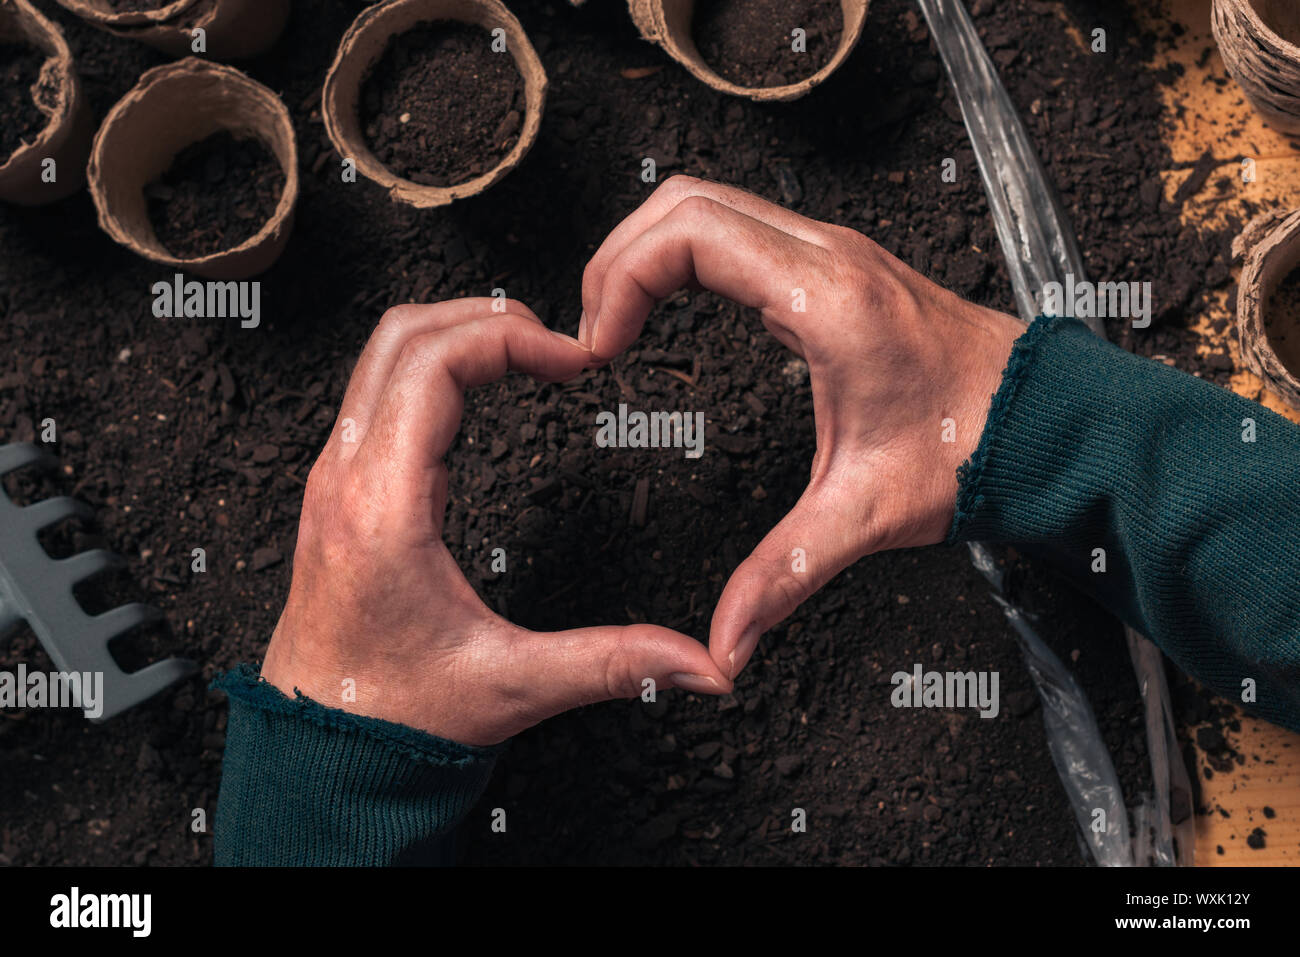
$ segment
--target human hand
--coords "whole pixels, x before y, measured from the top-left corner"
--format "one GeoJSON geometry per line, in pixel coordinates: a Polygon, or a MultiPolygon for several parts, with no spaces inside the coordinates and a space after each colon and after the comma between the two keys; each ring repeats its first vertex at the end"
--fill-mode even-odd
{"type": "Polygon", "coordinates": [[[732,688],[701,643],[666,628],[647,625],[593,627],[539,634],[516,626],[488,609],[465,579],[441,539],[449,478],[444,457],[460,422],[464,389],[491,381],[514,369],[551,382],[571,378],[591,362],[591,353],[569,337],[550,332],[532,312],[516,301],[495,313],[492,299],[463,299],[431,305],[407,305],[388,310],[372,336],[351,378],[335,428],[310,474],[304,498],[290,593],[261,668],[263,677],[291,697],[295,689],[322,704],[407,725],[469,745],[492,745],[554,714],[585,703],[640,695],[644,678],[653,678],[657,688],[723,694],[732,688]],[[344,699],[344,688],[354,688],[355,700],[344,699]]]}
{"type": "Polygon", "coordinates": [[[760,311],[766,329],[809,364],[817,442],[809,485],[792,510],[733,572],[714,611],[709,650],[724,674],[735,677],[753,654],[758,638],[849,564],[872,552],[942,542],[952,523],[958,486],[957,471],[976,448],[1014,341],[1025,329],[1015,318],[971,304],[929,281],[856,231],[811,220],[741,190],[678,175],[667,181],[611,233],[589,263],[584,276],[579,337],[600,364],[632,344],[656,302],[693,283],[760,311]],[[796,311],[801,292],[806,311],[796,311]]]}

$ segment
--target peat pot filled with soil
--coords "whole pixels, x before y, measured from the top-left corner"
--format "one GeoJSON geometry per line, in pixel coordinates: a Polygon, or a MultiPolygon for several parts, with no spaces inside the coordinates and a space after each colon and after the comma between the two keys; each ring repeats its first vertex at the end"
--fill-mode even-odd
{"type": "Polygon", "coordinates": [[[786,101],[803,96],[825,80],[842,64],[860,40],[870,0],[628,0],[631,13],[643,36],[659,45],[691,73],[713,89],[759,101],[769,100],[786,101]]]}
{"type": "Polygon", "coordinates": [[[292,0],[56,0],[60,5],[98,28],[117,36],[139,41],[176,57],[197,53],[218,59],[250,57],[268,50],[283,31],[289,16],[292,0]],[[203,29],[204,50],[194,50],[195,29],[203,29]]]}
{"type": "Polygon", "coordinates": [[[1300,134],[1300,3],[1295,0],[1214,0],[1212,15],[1213,32],[1227,70],[1241,87],[1254,108],[1265,120],[1283,132],[1300,134]]]}
{"type": "Polygon", "coordinates": [[[273,92],[231,67],[190,58],[147,71],[136,86],[111,109],[94,141],[89,167],[89,183],[103,229],[116,241],[152,261],[214,279],[242,279],[262,272],[278,258],[288,240],[298,188],[296,143],[288,110],[273,92]]]}
{"type": "Polygon", "coordinates": [[[1235,249],[1245,259],[1238,292],[1238,329],[1243,356],[1251,370],[1265,380],[1269,387],[1294,407],[1300,410],[1300,209],[1289,213],[1268,213],[1251,222],[1238,240],[1235,249]]]}
{"type": "Polygon", "coordinates": [[[0,0],[0,197],[0,201],[24,205],[37,205],[61,199],[79,188],[85,181],[85,162],[93,130],[92,119],[77,76],[71,52],[60,30],[26,0],[0,0]]]}
{"type": "Polygon", "coordinates": [[[325,80],[322,115],[334,148],[364,176],[387,189],[391,198],[421,208],[438,207],[478,193],[499,181],[522,160],[534,142],[541,121],[547,84],[543,68],[521,25],[499,0],[390,0],[365,10],[348,29],[325,80]]]}

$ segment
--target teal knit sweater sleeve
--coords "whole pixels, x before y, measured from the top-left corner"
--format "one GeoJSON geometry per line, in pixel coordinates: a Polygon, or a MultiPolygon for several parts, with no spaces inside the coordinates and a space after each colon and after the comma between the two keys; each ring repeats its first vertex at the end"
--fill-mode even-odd
{"type": "Polygon", "coordinates": [[[374,865],[451,863],[448,837],[479,797],[489,778],[498,749],[465,746],[400,725],[321,706],[300,695],[292,700],[258,677],[255,667],[242,665],[218,678],[212,686],[227,693],[230,705],[222,779],[215,822],[215,863],[219,865],[374,865]]]}
{"type": "Polygon", "coordinates": [[[1046,555],[1120,617],[1153,640],[1181,669],[1275,723],[1300,731],[1300,427],[1250,401],[1156,362],[1136,357],[1098,339],[1076,320],[1040,317],[1016,343],[977,450],[959,474],[960,490],[950,540],[1019,544],[1046,555]]]}

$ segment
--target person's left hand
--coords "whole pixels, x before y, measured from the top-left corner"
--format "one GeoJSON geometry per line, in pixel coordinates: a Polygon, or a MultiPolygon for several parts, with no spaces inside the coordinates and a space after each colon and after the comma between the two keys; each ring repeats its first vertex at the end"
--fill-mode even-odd
{"type": "Polygon", "coordinates": [[[488,609],[473,590],[441,540],[449,473],[443,459],[461,420],[464,390],[517,370],[551,382],[575,376],[593,359],[589,350],[567,336],[551,332],[522,303],[508,302],[506,312],[494,312],[491,299],[467,299],[389,309],[371,338],[352,376],[335,429],[308,477],[289,597],[267,652],[261,675],[290,696],[296,689],[321,704],[403,724],[469,745],[493,745],[549,716],[588,702],[641,695],[647,677],[661,690],[677,687],[700,693],[726,694],[732,687],[700,642],[655,625],[599,626],[542,634],[516,626],[488,609]]]}

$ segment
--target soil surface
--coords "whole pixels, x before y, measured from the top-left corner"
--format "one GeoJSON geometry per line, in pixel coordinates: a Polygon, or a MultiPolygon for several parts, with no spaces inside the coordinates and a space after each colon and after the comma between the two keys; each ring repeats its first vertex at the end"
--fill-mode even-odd
{"type": "Polygon", "coordinates": [[[261,141],[252,138],[238,139],[224,130],[182,149],[163,176],[144,187],[150,219],[159,240],[178,259],[192,259],[235,247],[257,234],[274,214],[285,186],[285,175],[275,155],[261,141]]]}
{"type": "MultiPolygon", "coordinates": [[[[713,93],[637,35],[621,4],[512,3],[546,65],[552,86],[539,140],[523,164],[485,194],[434,212],[393,205],[373,183],[345,183],[319,114],[321,78],[358,6],[341,0],[296,5],[286,34],[271,54],[240,65],[285,98],[295,121],[304,176],[294,235],[283,258],[263,276],[262,322],[153,319],[151,285],[169,274],[107,239],[84,192],[39,211],[0,206],[0,441],[35,440],[46,417],[58,423],[56,489],[80,496],[97,510],[95,536],[126,557],[132,591],[166,611],[172,630],[141,637],[138,655],[194,657],[203,674],[101,727],[60,711],[0,713],[0,863],[208,863],[212,837],[189,830],[194,808],[214,813],[227,710],[206,682],[238,661],[260,660],[286,594],[303,482],[330,429],[355,359],[386,306],[507,290],[558,330],[576,332],[582,270],[599,241],[655,188],[640,179],[645,157],[654,157],[661,179],[680,171],[740,185],[810,216],[853,227],[954,292],[1001,310],[1015,307],[981,184],[943,68],[912,0],[874,0],[861,46],[825,85],[794,104],[762,105],[713,93]],[[957,182],[942,181],[944,158],[957,159],[957,182]],[[205,548],[207,572],[192,571],[193,548],[205,548]]],[[[550,720],[514,740],[461,836],[465,863],[1082,864],[1072,815],[1046,749],[1041,711],[1012,633],[963,549],[929,548],[863,558],[765,638],[732,697],[719,700],[666,692],[656,700],[599,704],[550,720]],[[892,708],[890,676],[920,663],[927,670],[997,670],[1003,707],[995,720],[968,711],[892,708]],[[509,832],[491,833],[491,808],[508,809],[509,832]],[[791,833],[794,810],[806,811],[808,831],[791,833]]],[[[745,311],[706,293],[680,293],[659,307],[635,347],[603,369],[561,386],[515,377],[471,392],[452,462],[446,541],[488,604],[531,628],[652,620],[702,637],[729,572],[800,496],[815,443],[807,372],[745,311]],[[706,453],[695,461],[669,451],[596,449],[595,414],[622,402],[635,409],[705,411],[706,453]],[[508,572],[490,571],[494,547],[507,549],[508,572]]],[[[1112,339],[1223,384],[1232,364],[1197,355],[1185,322],[1207,295],[1228,286],[1231,228],[1204,234],[1179,222],[1180,197],[1165,198],[1160,175],[1175,167],[1157,134],[1162,78],[1147,65],[1163,38],[1140,33],[1119,2],[975,2],[976,22],[1073,221],[1094,280],[1154,280],[1157,316],[1149,330],[1111,322],[1112,339]],[[1103,58],[1075,39],[1099,25],[1121,38],[1103,58]]],[[[1005,555],[1019,599],[1038,611],[1041,632],[1086,685],[1133,808],[1147,790],[1140,709],[1122,636],[1081,594],[1025,556],[1005,555]]],[[[65,28],[99,117],[162,55],[87,27],[48,1],[40,6],[65,28]]],[[[0,668],[49,666],[30,632],[0,644],[0,668]]]]}
{"type": "Polygon", "coordinates": [[[1284,366],[1296,377],[1300,379],[1300,268],[1293,271],[1281,282],[1268,303],[1265,315],[1265,333],[1271,346],[1284,366]]]}
{"type": "Polygon", "coordinates": [[[32,89],[39,80],[41,68],[47,58],[43,52],[23,44],[0,43],[0,117],[4,118],[0,126],[0,166],[4,164],[18,147],[32,142],[48,122],[48,118],[37,106],[32,96],[32,89]]]}
{"type": "Polygon", "coordinates": [[[450,186],[470,180],[495,168],[518,140],[525,112],[524,82],[511,53],[492,51],[492,35],[479,27],[447,21],[419,26],[395,38],[366,81],[361,96],[361,123],[376,157],[396,175],[423,185],[450,186]]]}
{"type": "Polygon", "coordinates": [[[723,78],[745,87],[772,87],[796,83],[816,73],[833,57],[839,45],[843,26],[843,15],[840,0],[702,0],[695,4],[692,23],[693,40],[703,59],[723,78]],[[794,50],[794,29],[804,29],[804,49],[794,50]]]}

